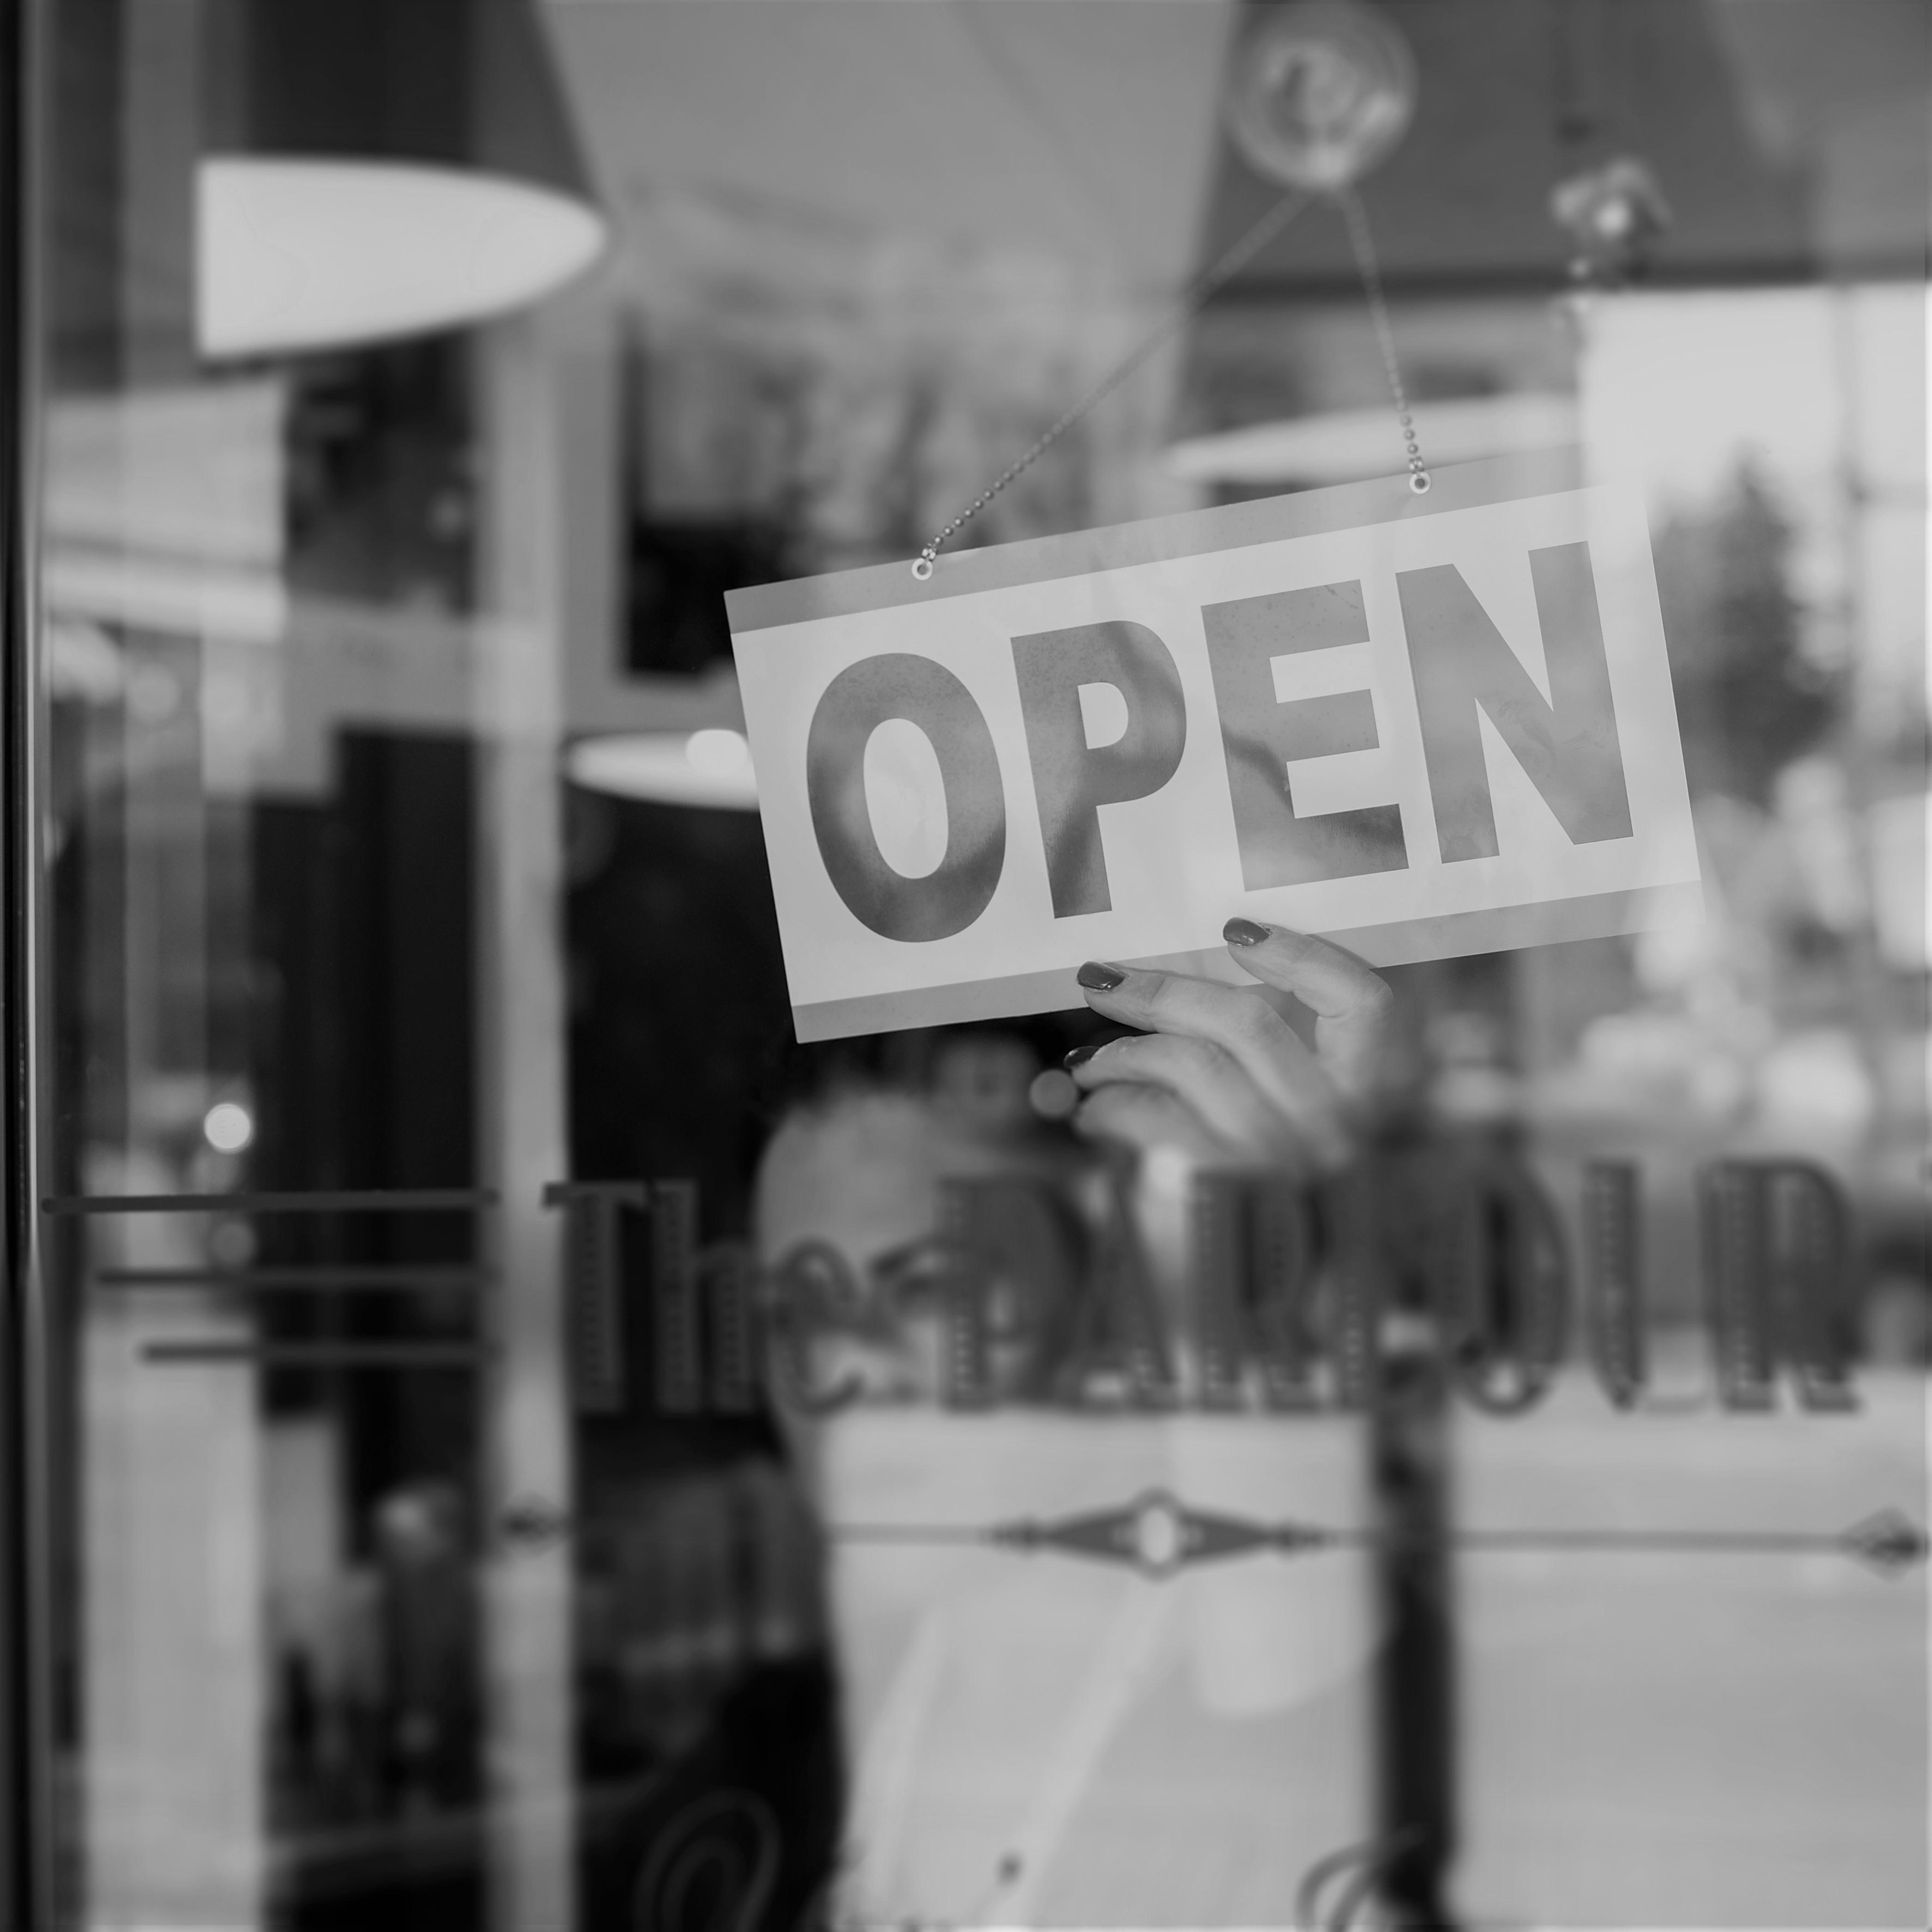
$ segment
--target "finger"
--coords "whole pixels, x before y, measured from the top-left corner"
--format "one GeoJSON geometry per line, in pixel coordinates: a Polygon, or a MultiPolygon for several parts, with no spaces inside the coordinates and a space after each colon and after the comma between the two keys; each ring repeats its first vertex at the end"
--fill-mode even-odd
{"type": "Polygon", "coordinates": [[[1345,1138],[1337,1096],[1332,1081],[1283,1018],[1256,994],[1242,988],[1178,974],[1090,964],[1080,969],[1088,1004],[1098,1012],[1143,1030],[1208,1040],[1228,1052],[1266,1099],[1307,1136],[1323,1160],[1332,1158],[1345,1138]]]}
{"type": "Polygon", "coordinates": [[[1073,1116],[1073,1128],[1084,1137],[1121,1143],[1149,1154],[1160,1148],[1175,1149],[1204,1165],[1226,1160],[1230,1150],[1188,1106],[1166,1090],[1153,1086],[1124,1084],[1105,1087],[1090,1094],[1073,1116]]]}
{"type": "Polygon", "coordinates": [[[1223,933],[1234,960],[1256,977],[1290,992],[1317,1015],[1316,1038],[1318,1055],[1343,1091],[1358,1096],[1372,1084],[1388,1035],[1394,1000],[1388,983],[1357,957],[1328,940],[1238,917],[1229,921],[1223,933]]]}
{"type": "Polygon", "coordinates": [[[1090,1094],[1124,1082],[1162,1088],[1186,1105],[1219,1140],[1246,1154],[1268,1159],[1290,1158],[1300,1151],[1300,1137],[1225,1048],[1210,1041],[1179,1035],[1155,1034],[1122,1039],[1068,1057],[1066,1068],[1078,1084],[1090,1094]]]}

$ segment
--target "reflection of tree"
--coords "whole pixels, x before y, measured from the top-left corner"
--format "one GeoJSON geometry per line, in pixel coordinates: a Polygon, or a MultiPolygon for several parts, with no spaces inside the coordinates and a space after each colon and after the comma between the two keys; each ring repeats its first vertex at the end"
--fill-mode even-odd
{"type": "Polygon", "coordinates": [[[1654,547],[1660,601],[1690,786],[1694,794],[1725,794],[1762,805],[1768,802],[1777,773],[1820,738],[1838,709],[1838,681],[1802,652],[1803,612],[1790,584],[1790,525],[1754,468],[1741,466],[1727,496],[1709,513],[1676,518],[1658,534],[1654,547]]]}

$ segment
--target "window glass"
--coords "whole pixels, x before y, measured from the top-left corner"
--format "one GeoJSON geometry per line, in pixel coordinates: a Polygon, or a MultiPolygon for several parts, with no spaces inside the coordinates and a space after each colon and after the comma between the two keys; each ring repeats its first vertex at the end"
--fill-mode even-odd
{"type": "MultiPolygon", "coordinates": [[[[1388,0],[1369,6],[905,0],[68,0],[42,5],[36,631],[41,704],[39,1172],[47,1288],[58,1922],[77,1927],[800,1928],[832,1925],[1923,1924],[1928,1885],[1924,1391],[1928,1360],[1924,16],[1890,0],[1388,0]],[[800,1042],[726,598],[753,586],[1178,515],[1550,453],[1642,504],[1695,832],[1700,917],[1506,952],[1419,947],[1346,1013],[1281,996],[1135,1098],[1090,1060],[1132,1029],[1104,994],[1074,1006],[800,1042]],[[1413,98],[1355,187],[1286,202],[1228,109],[1281,22],[1312,38],[1269,81],[1294,115],[1328,112],[1358,57],[1413,98]]],[[[886,876],[914,880],[952,862],[942,749],[897,716],[867,730],[858,784],[886,876]]],[[[1522,755],[1552,674],[1510,643],[1519,681],[1472,727],[1487,787],[1550,822],[1566,773],[1522,755]]],[[[1371,804],[1297,751],[1266,776],[1341,812],[1371,804]]],[[[1079,687],[1085,750],[1137,730],[1117,686],[1079,687]]]]}

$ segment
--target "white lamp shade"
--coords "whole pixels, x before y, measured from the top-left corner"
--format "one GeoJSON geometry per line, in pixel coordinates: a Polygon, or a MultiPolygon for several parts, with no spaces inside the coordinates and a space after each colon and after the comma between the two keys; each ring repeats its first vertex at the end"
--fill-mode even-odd
{"type": "Polygon", "coordinates": [[[568,194],[499,175],[412,162],[225,155],[202,159],[197,176],[196,340],[201,354],[211,358],[268,355],[370,342],[465,325],[510,312],[551,293],[589,266],[604,248],[607,226],[595,208],[568,194]]]}

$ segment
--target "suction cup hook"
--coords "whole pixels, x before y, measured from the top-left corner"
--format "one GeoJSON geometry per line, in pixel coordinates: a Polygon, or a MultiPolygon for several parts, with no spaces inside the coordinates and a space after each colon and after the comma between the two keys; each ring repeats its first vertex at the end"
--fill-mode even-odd
{"type": "Polygon", "coordinates": [[[1333,194],[1350,187],[1387,156],[1400,141],[1414,115],[1417,91],[1415,62],[1405,38],[1382,14],[1353,0],[1299,0],[1262,18],[1241,50],[1226,104],[1228,129],[1247,161],[1258,172],[1286,186],[1333,194]]]}

